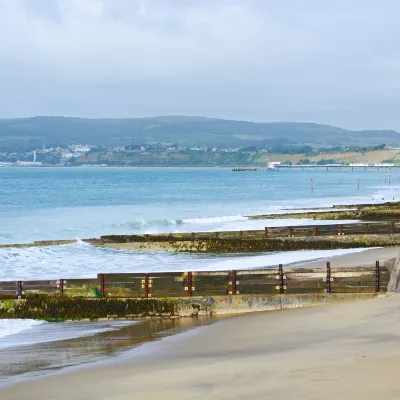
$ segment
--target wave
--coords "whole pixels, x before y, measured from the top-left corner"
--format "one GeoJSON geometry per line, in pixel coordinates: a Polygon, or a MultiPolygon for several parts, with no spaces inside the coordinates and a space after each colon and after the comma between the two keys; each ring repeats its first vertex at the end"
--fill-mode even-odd
{"type": "Polygon", "coordinates": [[[48,323],[44,321],[10,319],[12,320],[0,320],[0,349],[8,347],[29,345],[39,343],[45,343],[84,337],[91,336],[101,333],[116,331],[140,322],[138,321],[104,321],[88,322],[84,321],[78,322],[64,322],[60,330],[60,324],[48,323]],[[40,325],[40,329],[36,330],[34,335],[30,334],[29,330],[40,325]]]}
{"type": "Polygon", "coordinates": [[[182,220],[162,219],[160,220],[147,220],[131,221],[119,223],[114,223],[106,226],[109,228],[118,228],[118,229],[122,228],[126,229],[133,230],[151,227],[161,227],[176,226],[184,224],[182,220]]]}
{"type": "Polygon", "coordinates": [[[244,221],[248,220],[248,218],[240,215],[234,215],[236,216],[232,216],[210,217],[197,218],[189,219],[185,219],[184,218],[183,223],[190,224],[208,224],[224,222],[229,222],[244,221]]]}
{"type": "Polygon", "coordinates": [[[45,321],[41,321],[25,319],[24,320],[16,319],[6,319],[4,320],[0,320],[0,339],[4,338],[4,337],[17,334],[31,329],[35,327],[46,323],[45,321]]]}

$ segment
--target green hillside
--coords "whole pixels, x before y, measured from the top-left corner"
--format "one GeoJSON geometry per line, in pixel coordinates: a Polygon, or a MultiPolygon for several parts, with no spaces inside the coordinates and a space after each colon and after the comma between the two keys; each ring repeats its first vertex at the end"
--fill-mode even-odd
{"type": "Polygon", "coordinates": [[[291,144],[300,144],[309,143],[325,145],[375,145],[383,143],[390,145],[400,146],[400,136],[398,132],[388,130],[364,131],[351,131],[331,126],[309,123],[259,123],[208,118],[171,116],[165,117],[119,119],[93,119],[62,117],[40,117],[17,119],[6,119],[0,120],[0,151],[8,151],[15,146],[22,148],[40,147],[44,143],[48,145],[61,144],[83,143],[107,146],[119,146],[131,144],[176,143],[184,146],[237,147],[291,144]]]}

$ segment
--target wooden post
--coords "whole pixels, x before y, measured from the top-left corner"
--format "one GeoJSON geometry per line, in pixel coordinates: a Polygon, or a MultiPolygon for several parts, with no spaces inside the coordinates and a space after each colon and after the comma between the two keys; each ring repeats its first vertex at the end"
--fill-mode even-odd
{"type": "Polygon", "coordinates": [[[331,269],[330,262],[327,262],[326,267],[327,267],[326,284],[326,289],[327,293],[331,293],[331,269]]]}
{"type": "Polygon", "coordinates": [[[376,261],[375,272],[376,276],[376,280],[375,291],[378,293],[380,290],[380,265],[379,261],[376,261]]]}
{"type": "Polygon", "coordinates": [[[243,240],[243,231],[240,231],[239,236],[240,234],[240,240],[243,240]]]}
{"type": "Polygon", "coordinates": [[[366,223],[364,225],[364,230],[365,234],[368,234],[369,232],[369,225],[370,224],[366,223]]]}
{"type": "Polygon", "coordinates": [[[144,238],[147,243],[149,240],[149,234],[144,234],[144,238]]]}
{"type": "Polygon", "coordinates": [[[268,238],[269,234],[268,232],[268,228],[266,227],[265,226],[264,234],[264,238],[268,238]]]}
{"type": "Polygon", "coordinates": [[[343,225],[341,224],[339,224],[339,234],[340,236],[343,235],[343,225]]]}
{"type": "Polygon", "coordinates": [[[280,294],[284,294],[284,288],[285,290],[284,283],[283,266],[282,264],[279,264],[279,272],[280,288],[280,294]]]}
{"type": "Polygon", "coordinates": [[[395,222],[392,222],[391,225],[391,233],[394,234],[395,234],[395,222]]]}
{"type": "Polygon", "coordinates": [[[318,236],[318,226],[314,226],[314,236],[318,236]]]}
{"type": "Polygon", "coordinates": [[[215,236],[216,240],[219,240],[219,232],[215,232],[215,236]]]}
{"type": "Polygon", "coordinates": [[[98,276],[100,284],[100,296],[101,298],[105,296],[105,289],[104,274],[98,274],[98,276]]]}
{"type": "Polygon", "coordinates": [[[64,296],[64,279],[60,279],[59,290],[60,288],[60,298],[63,298],[64,296]]]}
{"type": "Polygon", "coordinates": [[[187,275],[187,281],[188,289],[187,294],[188,292],[188,297],[191,297],[192,295],[193,279],[193,274],[192,272],[188,272],[187,275]]]}
{"type": "Polygon", "coordinates": [[[293,227],[290,227],[289,230],[289,237],[293,237],[293,227]]]}
{"type": "Polygon", "coordinates": [[[195,233],[191,233],[191,240],[194,241],[195,241],[195,238],[196,234],[195,233]]]}
{"type": "Polygon", "coordinates": [[[237,276],[237,272],[236,270],[232,270],[231,272],[232,286],[231,284],[232,290],[232,295],[235,295],[237,293],[236,286],[237,276]]]}
{"type": "Polygon", "coordinates": [[[144,289],[145,289],[144,297],[149,297],[149,274],[145,274],[145,285],[144,289]]]}
{"type": "Polygon", "coordinates": [[[18,281],[17,286],[17,297],[18,299],[22,299],[23,291],[23,286],[22,281],[18,281]]]}

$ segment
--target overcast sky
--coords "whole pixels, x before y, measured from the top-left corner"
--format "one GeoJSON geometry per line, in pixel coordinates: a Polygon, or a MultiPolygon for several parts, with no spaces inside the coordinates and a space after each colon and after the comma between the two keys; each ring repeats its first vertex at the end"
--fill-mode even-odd
{"type": "Polygon", "coordinates": [[[0,118],[42,115],[57,115],[91,117],[134,117],[164,115],[195,115],[259,121],[306,121],[330,124],[353,129],[400,129],[400,1],[394,0],[171,0],[0,0],[0,118]]]}

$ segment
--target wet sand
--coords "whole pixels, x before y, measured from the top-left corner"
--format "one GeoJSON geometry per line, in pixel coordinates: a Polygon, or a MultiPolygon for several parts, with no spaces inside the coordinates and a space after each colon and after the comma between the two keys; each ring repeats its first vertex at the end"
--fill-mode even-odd
{"type": "Polygon", "coordinates": [[[98,363],[115,362],[123,357],[134,348],[144,343],[156,341],[166,337],[185,332],[194,328],[209,325],[227,317],[205,316],[204,317],[175,319],[153,319],[141,321],[105,321],[53,323],[38,327],[39,331],[27,331],[20,335],[12,335],[5,338],[9,340],[8,346],[0,348],[0,387],[27,380],[53,374],[57,372],[62,372],[69,368],[82,367],[88,368],[98,363]],[[109,326],[115,328],[115,323],[120,328],[82,336],[85,332],[109,326]],[[78,326],[84,329],[79,337],[61,339],[63,335],[67,335],[72,331],[76,331],[78,326]],[[26,338],[35,339],[42,342],[30,344],[24,344],[26,338]],[[55,332],[59,332],[60,339],[55,337],[55,332]]]}
{"type": "Polygon", "coordinates": [[[143,396],[149,399],[318,399],[400,399],[400,383],[398,379],[398,366],[400,362],[400,295],[331,306],[259,313],[231,318],[213,325],[142,346],[133,352],[130,359],[117,364],[108,365],[20,384],[0,390],[0,398],[8,400],[44,400],[48,399],[103,400],[133,400],[143,396]]]}
{"type": "Polygon", "coordinates": [[[370,249],[360,252],[334,256],[327,258],[295,263],[289,265],[294,267],[298,266],[305,267],[325,267],[328,260],[330,262],[332,267],[371,267],[375,266],[375,262],[379,261],[382,266],[388,260],[394,259],[399,255],[400,247],[389,247],[383,248],[370,249]]]}

